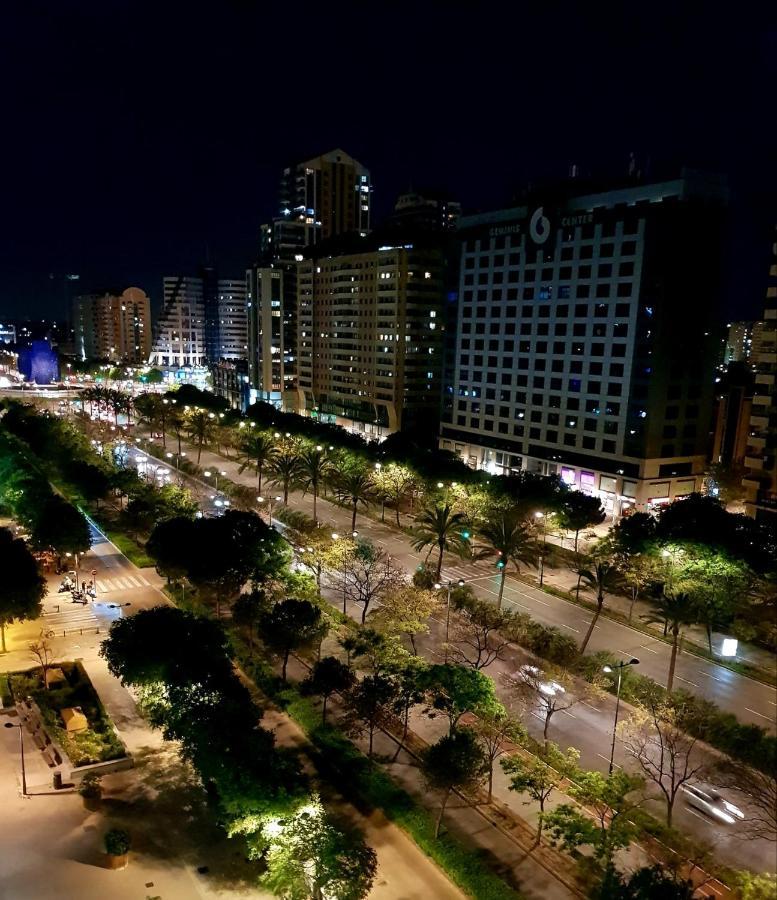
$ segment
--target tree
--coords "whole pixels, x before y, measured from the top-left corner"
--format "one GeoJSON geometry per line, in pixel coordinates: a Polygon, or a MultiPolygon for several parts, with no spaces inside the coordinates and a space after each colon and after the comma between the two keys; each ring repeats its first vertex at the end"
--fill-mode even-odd
{"type": "Polygon", "coordinates": [[[200,464],[203,446],[212,442],[215,433],[216,423],[216,414],[205,409],[195,408],[188,411],[186,417],[186,426],[190,439],[196,442],[197,448],[197,464],[200,464]]]}
{"type": "Polygon", "coordinates": [[[367,668],[374,674],[386,673],[394,667],[398,660],[407,655],[396,641],[390,639],[384,634],[369,627],[365,627],[350,633],[339,641],[341,647],[346,653],[348,666],[352,667],[355,660],[362,659],[366,660],[367,665],[359,668],[367,668]]]}
{"type": "Polygon", "coordinates": [[[556,713],[568,710],[583,700],[586,695],[583,683],[577,684],[569,673],[562,669],[549,669],[546,673],[532,665],[523,665],[517,672],[508,678],[508,683],[517,699],[528,707],[535,707],[543,721],[543,736],[545,747],[549,746],[548,732],[552,718],[556,713]],[[575,693],[571,692],[575,688],[575,693]]]}
{"type": "Polygon", "coordinates": [[[691,900],[695,897],[697,889],[692,882],[682,878],[675,872],[669,871],[658,865],[641,867],[633,872],[627,881],[612,867],[607,869],[601,882],[592,895],[592,900],[653,900],[657,898],[664,900],[691,900]]]}
{"type": "Polygon", "coordinates": [[[3,574],[3,585],[0,591],[0,632],[3,653],[7,652],[6,641],[6,627],[13,622],[38,618],[42,613],[41,602],[46,592],[46,582],[39,572],[37,563],[23,540],[15,538],[7,528],[0,528],[0,570],[3,574]]]}
{"type": "Polygon", "coordinates": [[[343,694],[353,686],[355,678],[351,668],[333,656],[328,656],[316,661],[308,677],[303,683],[302,688],[304,693],[316,695],[322,697],[322,724],[326,723],[327,704],[330,697],[336,693],[343,694]]]}
{"type": "Polygon", "coordinates": [[[168,606],[156,606],[116,620],[112,625],[108,637],[101,645],[100,654],[106,661],[109,671],[126,685],[141,687],[163,683],[170,685],[188,685],[198,683],[205,686],[228,679],[233,674],[228,639],[222,627],[215,621],[168,606]]]}
{"type": "Polygon", "coordinates": [[[301,900],[327,898],[331,900],[362,900],[370,893],[377,869],[377,858],[375,853],[364,841],[360,833],[349,827],[337,826],[315,796],[292,816],[286,819],[271,818],[266,821],[252,856],[263,856],[267,867],[260,882],[278,896],[291,900],[301,900]]]}
{"type": "Polygon", "coordinates": [[[591,812],[593,819],[579,806],[564,803],[546,815],[545,820],[554,841],[568,851],[584,845],[592,846],[595,858],[605,871],[612,866],[615,853],[620,849],[627,848],[637,835],[637,827],[631,822],[631,814],[642,802],[642,798],[630,799],[631,795],[641,787],[643,781],[618,770],[608,776],[596,771],[579,770],[574,781],[567,788],[568,795],[591,812]]]}
{"type": "Polygon", "coordinates": [[[500,570],[500,583],[497,606],[501,610],[508,563],[513,563],[517,573],[522,565],[536,565],[539,551],[534,532],[530,525],[513,510],[497,510],[495,516],[487,520],[481,528],[479,533],[483,542],[475,552],[475,559],[497,557],[497,566],[500,570]]]}
{"type": "Polygon", "coordinates": [[[233,623],[239,627],[247,628],[249,637],[249,652],[253,654],[254,644],[254,634],[262,616],[270,611],[270,602],[264,590],[255,588],[249,592],[241,593],[233,605],[231,610],[233,623]]]}
{"type": "Polygon", "coordinates": [[[403,732],[392,761],[397,759],[408,734],[410,709],[424,701],[423,677],[426,667],[425,663],[417,657],[409,657],[390,670],[396,687],[396,695],[392,706],[393,712],[401,718],[403,725],[403,732]]]}
{"type": "Polygon", "coordinates": [[[388,634],[396,636],[408,635],[413,654],[417,655],[415,637],[419,634],[427,634],[429,630],[428,619],[439,609],[440,601],[436,592],[417,588],[410,584],[402,583],[385,592],[381,599],[380,606],[370,615],[370,622],[388,634]]]}
{"type": "Polygon", "coordinates": [[[754,874],[748,871],[740,871],[737,878],[737,886],[741,900],[773,900],[777,891],[777,875],[772,873],[762,874],[754,874]]]}
{"type": "Polygon", "coordinates": [[[773,842],[777,841],[777,778],[773,775],[725,757],[717,765],[710,777],[716,785],[735,792],[745,801],[748,808],[748,815],[744,824],[745,834],[752,839],[763,839],[773,842]]]}
{"type": "Polygon", "coordinates": [[[488,802],[492,801],[494,764],[498,758],[526,739],[526,732],[520,723],[512,717],[500,702],[479,706],[475,711],[472,720],[468,725],[477,737],[484,752],[487,763],[488,802]]]}
{"type": "Polygon", "coordinates": [[[345,697],[347,716],[346,729],[352,734],[359,734],[366,730],[368,734],[368,758],[372,760],[374,735],[375,730],[388,722],[397,693],[396,683],[390,677],[380,674],[366,676],[355,684],[345,697]]]}
{"type": "Polygon", "coordinates": [[[319,490],[329,475],[332,465],[326,450],[320,444],[313,447],[307,448],[300,453],[298,461],[297,474],[297,481],[304,491],[311,491],[313,498],[313,518],[317,523],[317,501],[319,490]]]}
{"type": "Polygon", "coordinates": [[[265,469],[271,464],[276,452],[275,444],[269,434],[263,432],[255,433],[250,431],[241,437],[239,445],[240,474],[251,465],[256,466],[257,476],[257,492],[261,495],[263,474],[265,469]]]}
{"type": "Polygon", "coordinates": [[[58,494],[51,494],[44,502],[38,513],[32,532],[33,543],[39,548],[52,550],[59,555],[68,553],[75,554],[85,553],[91,547],[91,533],[88,522],[82,512],[58,494]]]}
{"type": "Polygon", "coordinates": [[[329,626],[322,618],[321,609],[310,601],[291,599],[286,599],[274,605],[270,611],[262,615],[259,620],[259,630],[262,640],[271,650],[279,655],[282,661],[282,680],[286,682],[286,676],[288,661],[292,651],[312,644],[324,635],[329,626]]]}
{"type": "Polygon", "coordinates": [[[352,509],[351,531],[356,530],[356,523],[357,511],[359,504],[366,506],[373,495],[374,489],[371,473],[364,465],[350,464],[335,473],[333,484],[336,497],[342,502],[350,504],[352,509]]]}
{"type": "Polygon", "coordinates": [[[341,577],[343,581],[343,596],[358,604],[362,604],[361,623],[365,623],[370,606],[373,601],[378,601],[404,584],[404,574],[393,562],[391,558],[384,550],[364,541],[360,541],[346,560],[341,577]]]}
{"type": "Polygon", "coordinates": [[[427,667],[420,676],[420,684],[426,695],[430,708],[430,715],[442,712],[448,719],[450,733],[454,730],[463,715],[496,702],[496,697],[493,680],[478,670],[460,665],[446,664],[438,664],[427,667]]]}
{"type": "Polygon", "coordinates": [[[295,443],[287,441],[277,448],[268,466],[272,483],[283,488],[283,504],[288,506],[288,498],[289,490],[296,480],[299,470],[299,451],[295,443]]]}
{"type": "Polygon", "coordinates": [[[672,594],[662,592],[660,596],[649,599],[653,607],[653,612],[640,616],[647,623],[655,623],[666,624],[672,636],[672,646],[667,683],[667,691],[672,692],[675,668],[681,631],[683,627],[693,624],[696,620],[696,608],[690,595],[680,592],[672,594]]]}
{"type": "Polygon", "coordinates": [[[30,642],[28,646],[30,654],[37,660],[40,666],[43,685],[47,691],[49,688],[48,672],[52,665],[54,655],[45,630],[41,630],[40,636],[37,641],[30,642]]]}
{"type": "Polygon", "coordinates": [[[580,569],[581,589],[594,592],[596,596],[596,609],[580,648],[580,654],[584,653],[592,635],[602,611],[606,592],[613,593],[622,585],[622,579],[619,571],[614,561],[604,556],[592,556],[589,564],[580,569]]]}
{"type": "Polygon", "coordinates": [[[534,845],[539,846],[545,821],[545,804],[551,795],[566,778],[571,777],[577,769],[580,751],[570,747],[565,753],[555,744],[547,743],[542,759],[532,754],[516,753],[501,761],[502,770],[510,777],[509,790],[526,795],[531,799],[525,803],[535,801],[539,806],[538,826],[534,845]]]}
{"type": "Polygon", "coordinates": [[[678,795],[686,784],[705,777],[706,767],[703,758],[695,754],[696,738],[691,737],[676,726],[683,713],[666,704],[648,697],[645,708],[639,708],[630,720],[624,723],[622,738],[625,750],[633,756],[646,780],[658,788],[665,799],[667,827],[671,827],[674,806],[678,795]]]}
{"type": "Polygon", "coordinates": [[[585,528],[592,527],[604,521],[606,515],[598,498],[585,494],[580,491],[569,491],[563,498],[557,515],[560,527],[568,531],[573,531],[575,535],[574,544],[574,552],[578,551],[579,532],[585,528]]]}
{"type": "Polygon", "coordinates": [[[482,781],[487,771],[487,763],[484,752],[479,744],[475,735],[469,728],[455,730],[424,750],[421,759],[421,768],[426,782],[430,789],[439,791],[442,795],[442,800],[435,825],[435,840],[439,837],[441,823],[451,792],[455,790],[463,792],[475,790],[482,781]]]}
{"type": "MultiPolygon", "coordinates": [[[[401,527],[400,514],[402,503],[416,487],[416,480],[411,470],[407,466],[392,462],[380,467],[372,477],[376,490],[383,502],[394,506],[397,527],[401,527]]],[[[382,522],[384,517],[382,512],[382,522]]]]}
{"type": "Polygon", "coordinates": [[[473,597],[458,605],[458,619],[454,631],[453,639],[455,656],[462,663],[479,670],[487,667],[500,658],[511,641],[501,633],[509,625],[509,616],[500,609],[473,597]]]}
{"type": "Polygon", "coordinates": [[[414,526],[411,531],[413,549],[420,551],[428,547],[427,560],[433,549],[437,549],[439,554],[436,569],[436,581],[440,580],[444,553],[449,552],[462,555],[466,552],[469,533],[464,515],[460,513],[454,513],[448,504],[425,507],[417,518],[414,526]]]}

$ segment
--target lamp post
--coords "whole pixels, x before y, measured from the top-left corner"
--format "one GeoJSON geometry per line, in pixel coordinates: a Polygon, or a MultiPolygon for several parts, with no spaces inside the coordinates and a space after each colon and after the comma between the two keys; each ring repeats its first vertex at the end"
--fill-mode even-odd
{"type": "Polygon", "coordinates": [[[546,521],[545,514],[539,511],[534,513],[535,519],[542,522],[542,533],[543,539],[542,544],[542,548],[539,559],[539,586],[542,587],[544,579],[544,559],[546,551],[546,521]]]}
{"type": "MultiPolygon", "coordinates": [[[[106,608],[120,610],[125,607],[133,605],[129,602],[118,604],[108,604],[106,608]]],[[[121,616],[121,611],[120,613],[121,616]]]]}
{"type": "MultiPolygon", "coordinates": [[[[452,580],[447,581],[447,595],[446,618],[445,646],[444,663],[448,664],[449,639],[451,596],[453,584],[452,580]]],[[[463,587],[465,582],[462,578],[457,581],[457,587],[463,587]]],[[[435,589],[440,590],[444,586],[440,583],[435,583],[434,585],[435,589]]]]}
{"type": "Polygon", "coordinates": [[[282,502],[282,497],[280,496],[265,498],[259,495],[256,499],[259,504],[264,504],[266,501],[268,505],[268,512],[269,516],[268,521],[271,528],[272,526],[272,516],[273,502],[282,502]]]}
{"type": "Polygon", "coordinates": [[[17,723],[8,722],[4,724],[6,728],[13,728],[15,727],[19,729],[19,738],[21,761],[22,783],[22,795],[27,796],[26,772],[24,751],[23,730],[23,723],[17,723]]]}
{"type": "Polygon", "coordinates": [[[628,667],[638,665],[640,661],[636,658],[632,657],[628,662],[621,662],[612,667],[608,665],[603,667],[603,671],[607,673],[612,673],[614,669],[618,669],[616,696],[616,704],[610,756],[608,774],[612,775],[614,764],[614,757],[619,710],[621,686],[623,670],[628,667]]]}

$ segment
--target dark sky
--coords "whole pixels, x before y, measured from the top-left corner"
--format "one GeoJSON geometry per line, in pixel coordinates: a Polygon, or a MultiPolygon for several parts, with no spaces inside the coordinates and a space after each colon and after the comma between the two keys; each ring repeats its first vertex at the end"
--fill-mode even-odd
{"type": "Polygon", "coordinates": [[[777,117],[777,27],[754,4],[721,5],[727,16],[718,18],[713,3],[691,3],[455,2],[229,2],[30,2],[3,4],[0,27],[2,201],[0,205],[0,312],[9,315],[63,314],[64,273],[80,273],[82,289],[138,284],[158,300],[162,274],[190,270],[209,252],[225,275],[239,275],[253,255],[258,227],[274,210],[279,171],[289,163],[340,145],[372,170],[376,212],[384,213],[407,184],[446,186],[470,210],[508,200],[512,189],[528,180],[562,177],[572,162],[595,173],[624,173],[630,150],[659,166],[684,163],[725,173],[732,183],[735,261],[730,280],[730,315],[758,315],[768,242],[767,224],[776,221],[777,117]]]}

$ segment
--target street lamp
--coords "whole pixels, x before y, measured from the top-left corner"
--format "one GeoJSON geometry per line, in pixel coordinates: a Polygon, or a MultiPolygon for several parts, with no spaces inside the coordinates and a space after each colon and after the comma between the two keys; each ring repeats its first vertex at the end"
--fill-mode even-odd
{"type": "Polygon", "coordinates": [[[78,589],[79,583],[79,553],[72,554],[71,552],[66,552],[66,557],[69,558],[74,557],[75,570],[76,578],[76,589],[78,589]]]}
{"type": "MultiPolygon", "coordinates": [[[[454,581],[450,580],[447,583],[447,596],[446,619],[445,650],[444,663],[448,664],[449,636],[451,601],[451,594],[454,581]]],[[[462,587],[466,584],[462,578],[457,581],[457,587],[462,587]]],[[[444,586],[440,583],[435,583],[433,588],[440,590],[444,586]]]]}
{"type": "Polygon", "coordinates": [[[270,527],[272,527],[272,516],[273,502],[282,502],[282,497],[280,496],[265,498],[259,495],[256,499],[258,504],[268,503],[268,509],[269,517],[268,519],[270,527]]]}
{"type": "Polygon", "coordinates": [[[542,587],[544,579],[544,559],[546,551],[546,523],[545,514],[540,511],[534,513],[534,515],[537,520],[542,522],[542,533],[543,537],[542,548],[539,559],[539,586],[542,587]]]}
{"type": "Polygon", "coordinates": [[[608,774],[612,775],[614,764],[614,757],[617,727],[619,712],[620,696],[623,670],[628,667],[639,665],[639,659],[633,657],[627,662],[622,662],[618,663],[614,666],[605,665],[602,670],[606,673],[611,673],[616,669],[618,670],[615,715],[612,738],[611,751],[608,774]]]}
{"type": "Polygon", "coordinates": [[[131,602],[127,602],[120,604],[108,604],[106,608],[113,609],[117,609],[121,610],[122,608],[132,606],[131,602]]]}
{"type": "Polygon", "coordinates": [[[19,729],[21,763],[22,779],[22,792],[24,796],[27,796],[26,772],[24,751],[23,730],[23,723],[19,723],[5,722],[5,728],[13,728],[15,727],[19,729]]]}

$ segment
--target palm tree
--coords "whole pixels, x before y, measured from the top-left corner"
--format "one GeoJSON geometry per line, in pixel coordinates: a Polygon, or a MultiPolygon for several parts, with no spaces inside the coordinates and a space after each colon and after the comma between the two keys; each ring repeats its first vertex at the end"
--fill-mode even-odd
{"type": "Polygon", "coordinates": [[[672,594],[663,593],[658,597],[649,600],[655,609],[651,612],[640,617],[648,624],[668,624],[668,629],[672,635],[672,647],[667,684],[667,691],[671,691],[673,686],[674,674],[681,630],[683,626],[694,624],[697,619],[695,604],[690,594],[680,592],[672,594]]]}
{"type": "Polygon", "coordinates": [[[297,481],[304,491],[311,490],[313,497],[313,520],[317,523],[317,503],[318,491],[330,472],[331,464],[326,450],[319,444],[314,447],[307,447],[299,456],[297,475],[297,481]]]}
{"type": "Polygon", "coordinates": [[[487,520],[480,530],[480,538],[485,542],[476,549],[475,558],[479,559],[497,556],[501,574],[497,608],[501,608],[507,572],[507,565],[510,561],[515,565],[516,571],[520,571],[520,565],[536,565],[539,553],[539,548],[531,525],[515,510],[507,511],[499,510],[494,517],[487,520]]]}
{"type": "Polygon", "coordinates": [[[215,425],[215,414],[206,410],[198,408],[189,411],[187,418],[187,428],[190,438],[197,442],[198,449],[197,464],[200,463],[203,445],[210,442],[213,436],[215,425]]]}
{"type": "Polygon", "coordinates": [[[439,554],[436,571],[436,581],[440,580],[443,556],[446,551],[463,555],[467,547],[467,537],[466,516],[462,513],[453,513],[451,505],[441,505],[427,506],[416,519],[416,524],[411,530],[413,549],[420,550],[429,547],[428,557],[434,548],[438,548],[439,554]]]}
{"type": "Polygon", "coordinates": [[[250,432],[243,436],[240,445],[239,458],[241,462],[239,469],[240,474],[251,465],[255,465],[257,472],[257,492],[261,494],[264,468],[270,465],[277,451],[274,441],[268,433],[262,432],[256,433],[250,432]]]}
{"type": "Polygon", "coordinates": [[[580,654],[584,653],[602,611],[606,592],[613,593],[622,585],[623,581],[620,571],[612,560],[602,557],[593,557],[588,567],[581,567],[578,572],[580,589],[595,592],[597,607],[586,634],[580,648],[580,654]]]}
{"type": "Polygon", "coordinates": [[[367,468],[352,465],[336,473],[333,485],[335,493],[339,500],[350,503],[352,507],[352,522],[351,531],[355,531],[356,525],[357,508],[360,503],[366,506],[374,493],[374,486],[371,474],[367,468]]]}
{"type": "Polygon", "coordinates": [[[299,468],[299,450],[295,444],[287,442],[277,450],[268,466],[273,484],[282,486],[284,506],[288,504],[288,495],[290,486],[295,482],[299,468]]]}

